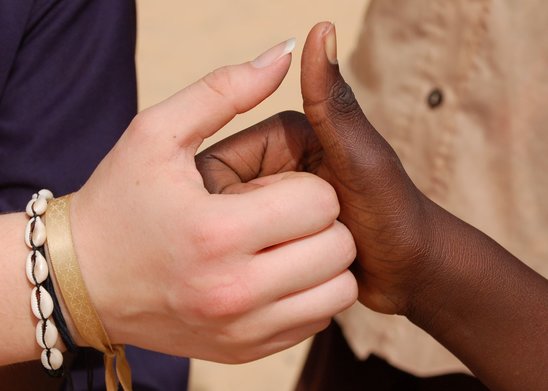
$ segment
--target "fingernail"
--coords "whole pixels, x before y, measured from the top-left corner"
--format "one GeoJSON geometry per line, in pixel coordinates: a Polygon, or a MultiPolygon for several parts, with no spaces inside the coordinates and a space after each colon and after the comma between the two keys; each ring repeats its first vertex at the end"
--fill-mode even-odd
{"type": "Polygon", "coordinates": [[[286,55],[292,52],[295,47],[295,38],[292,38],[279,44],[266,51],[251,62],[252,65],[257,68],[263,68],[269,66],[273,64],[286,55]]]}
{"type": "Polygon", "coordinates": [[[338,64],[337,56],[337,52],[336,33],[335,26],[332,22],[326,29],[324,33],[324,47],[327,58],[330,63],[334,65],[338,64]]]}

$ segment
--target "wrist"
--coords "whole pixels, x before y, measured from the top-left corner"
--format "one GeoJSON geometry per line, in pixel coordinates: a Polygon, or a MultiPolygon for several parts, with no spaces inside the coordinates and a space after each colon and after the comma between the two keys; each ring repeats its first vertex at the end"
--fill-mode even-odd
{"type": "Polygon", "coordinates": [[[118,377],[124,388],[131,382],[131,376],[128,364],[125,358],[124,345],[112,344],[93,302],[90,297],[88,288],[84,282],[81,269],[74,246],[71,223],[71,194],[51,201],[51,212],[47,216],[47,221],[52,223],[48,233],[48,249],[56,274],[57,282],[65,300],[65,305],[72,317],[73,322],[80,333],[81,339],[94,348],[104,353],[104,357],[106,370],[105,375],[108,389],[115,386],[118,377]],[[115,374],[112,370],[115,361],[117,369],[115,374]]]}
{"type": "Polygon", "coordinates": [[[451,302],[454,297],[463,287],[458,285],[467,280],[462,273],[466,273],[466,268],[463,264],[462,250],[472,243],[461,243],[467,235],[467,225],[453,216],[433,202],[429,200],[425,219],[427,225],[424,249],[415,269],[410,275],[407,287],[406,298],[402,314],[423,329],[428,330],[436,329],[436,325],[444,315],[447,308],[451,308],[451,302]]]}
{"type": "Polygon", "coordinates": [[[413,292],[409,296],[404,315],[411,321],[437,339],[443,341],[451,338],[450,334],[465,333],[464,329],[469,326],[465,319],[470,316],[471,310],[476,306],[482,310],[490,307],[487,298],[491,296],[497,267],[494,263],[504,258],[504,250],[487,236],[432,202],[428,217],[429,221],[430,251],[422,261],[415,278],[413,292]]]}
{"type": "Polygon", "coordinates": [[[92,203],[86,196],[85,192],[81,190],[71,195],[70,208],[70,227],[74,249],[83,282],[88,296],[112,343],[119,343],[118,339],[114,339],[115,331],[112,327],[110,309],[116,301],[109,297],[111,284],[107,279],[113,269],[101,262],[106,259],[113,261],[107,254],[108,242],[102,240],[102,233],[97,227],[96,222],[93,216],[99,215],[98,211],[93,210],[92,203]]]}
{"type": "MultiPolygon", "coordinates": [[[[85,208],[80,208],[82,192],[81,190],[71,195],[70,206],[70,228],[74,250],[76,255],[80,272],[89,295],[97,311],[103,307],[96,302],[102,303],[96,292],[101,290],[96,284],[97,277],[96,273],[103,268],[96,262],[94,267],[89,263],[98,258],[94,245],[97,241],[96,235],[90,221],[86,214],[85,208]]],[[[84,205],[87,203],[84,199],[84,205]]]]}
{"type": "MultiPolygon", "coordinates": [[[[59,286],[54,271],[50,275],[51,283],[57,299],[57,303],[68,330],[69,337],[72,338],[72,342],[78,347],[85,347],[89,346],[81,336],[78,331],[71,317],[65,302],[59,286]]],[[[59,343],[63,351],[69,350],[69,348],[65,342],[63,338],[60,338],[58,343],[59,343]]],[[[50,259],[48,253],[46,256],[50,270],[53,270],[50,259]]],[[[56,322],[58,328],[61,326],[56,322]]]]}
{"type": "Polygon", "coordinates": [[[74,333],[78,346],[91,346],[99,350],[102,345],[102,334],[103,326],[98,318],[96,303],[98,297],[100,303],[103,296],[95,292],[103,293],[101,289],[97,287],[97,278],[94,273],[99,273],[106,268],[99,263],[90,264],[89,261],[94,259],[87,243],[93,243],[93,231],[82,230],[86,225],[86,220],[82,222],[80,216],[74,216],[72,200],[77,198],[76,193],[51,200],[51,207],[46,216],[48,228],[48,254],[55,273],[55,279],[54,283],[61,301],[60,305],[66,317],[68,328],[74,333]]]}

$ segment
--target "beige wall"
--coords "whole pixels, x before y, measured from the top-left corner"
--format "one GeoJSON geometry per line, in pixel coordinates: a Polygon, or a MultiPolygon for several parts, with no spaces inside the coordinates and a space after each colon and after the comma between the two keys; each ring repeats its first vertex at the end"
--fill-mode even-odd
{"type": "MultiPolygon", "coordinates": [[[[237,63],[252,59],[265,50],[277,43],[291,37],[297,37],[297,44],[291,69],[280,89],[260,106],[238,117],[211,139],[206,141],[205,145],[246,127],[280,111],[289,109],[301,110],[299,83],[300,54],[309,29],[318,21],[328,20],[336,23],[339,43],[339,58],[342,63],[349,55],[362,20],[367,0],[273,0],[267,1],[237,0],[223,1],[203,0],[194,2],[170,0],[160,1],[138,0],[138,40],[137,57],[140,98],[140,107],[144,108],[162,100],[213,69],[226,64],[237,63]]],[[[301,365],[306,346],[302,345],[288,351],[254,363],[237,366],[227,366],[197,361],[193,362],[191,386],[192,391],[245,391],[249,390],[274,391],[290,390],[301,365]]]]}

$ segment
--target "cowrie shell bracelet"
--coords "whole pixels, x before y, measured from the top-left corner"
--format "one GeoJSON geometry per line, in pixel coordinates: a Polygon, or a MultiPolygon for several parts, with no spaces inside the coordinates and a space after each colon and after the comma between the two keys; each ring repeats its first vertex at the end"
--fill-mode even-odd
{"type": "Polygon", "coordinates": [[[63,356],[60,350],[54,347],[57,342],[59,334],[54,322],[49,319],[54,309],[54,301],[44,285],[49,276],[49,270],[47,262],[44,256],[43,247],[46,241],[46,227],[42,220],[42,216],[46,212],[49,200],[53,199],[53,194],[48,189],[43,189],[32,196],[26,207],[26,213],[30,218],[25,229],[25,242],[30,251],[26,260],[26,274],[28,279],[34,286],[31,295],[31,310],[38,320],[36,328],[36,339],[38,344],[43,350],[41,354],[41,363],[51,376],[61,376],[63,371],[63,356]]]}

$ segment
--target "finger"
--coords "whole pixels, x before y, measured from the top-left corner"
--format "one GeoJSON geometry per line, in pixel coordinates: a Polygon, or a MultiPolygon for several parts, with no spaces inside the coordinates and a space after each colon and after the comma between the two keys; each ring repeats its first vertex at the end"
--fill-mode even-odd
{"type": "Polygon", "coordinates": [[[303,114],[289,111],[277,114],[210,147],[196,156],[196,165],[204,180],[205,187],[212,193],[234,193],[247,191],[261,185],[257,182],[249,184],[254,179],[288,171],[312,171],[312,165],[320,160],[321,152],[321,147],[310,125],[303,114]]]}
{"type": "MultiPolygon", "coordinates": [[[[209,186],[212,189],[219,188],[215,193],[226,194],[239,194],[246,193],[282,180],[294,174],[294,170],[270,175],[262,176],[252,179],[248,182],[240,182],[241,179],[235,179],[232,181],[227,180],[224,186],[220,186],[219,184],[210,182],[209,186]]],[[[227,171],[223,174],[231,175],[235,173],[229,168],[225,166],[221,169],[227,171]]],[[[218,178],[222,181],[228,179],[223,176],[218,178]]]]}
{"type": "Polygon", "coordinates": [[[141,127],[153,133],[157,142],[164,138],[171,146],[189,147],[195,150],[206,137],[210,136],[231,120],[237,114],[242,113],[254,107],[272,93],[278,87],[288,70],[295,41],[292,39],[275,46],[251,62],[219,68],[161,103],[146,110],[139,116],[142,122],[141,127]]]}
{"type": "Polygon", "coordinates": [[[222,194],[239,194],[248,192],[262,187],[267,186],[295,175],[296,171],[288,171],[286,172],[282,172],[275,174],[264,176],[260,176],[251,180],[247,182],[236,183],[230,184],[223,188],[221,188],[219,192],[222,194]]]}
{"type": "Polygon", "coordinates": [[[248,276],[250,290],[258,293],[257,299],[267,303],[296,292],[302,291],[321,284],[340,274],[351,265],[356,255],[356,249],[352,236],[347,228],[341,223],[336,221],[331,226],[316,234],[272,247],[258,254],[250,265],[248,276]]]}
{"type": "Polygon", "coordinates": [[[331,321],[331,318],[327,318],[320,321],[300,326],[290,330],[285,330],[275,335],[270,337],[265,341],[256,342],[252,345],[254,349],[247,349],[245,357],[238,357],[236,361],[240,363],[247,362],[280,352],[293,346],[303,341],[328,327],[331,321]]]}
{"type": "Polygon", "coordinates": [[[246,318],[244,323],[248,325],[243,327],[252,327],[256,330],[265,330],[266,339],[284,331],[323,321],[331,318],[351,306],[356,301],[358,292],[356,280],[350,271],[347,270],[332,279],[320,285],[283,298],[252,313],[246,318]]]}
{"type": "Polygon", "coordinates": [[[325,181],[314,175],[306,173],[287,173],[283,179],[268,185],[243,194],[212,196],[207,210],[201,212],[202,226],[209,227],[219,227],[220,235],[208,233],[203,236],[212,237],[219,237],[219,243],[225,243],[227,232],[232,238],[237,238],[237,251],[252,254],[265,248],[319,232],[333,223],[339,214],[339,205],[334,189],[325,181]]]}
{"type": "Polygon", "coordinates": [[[297,344],[327,328],[333,319],[329,317],[324,319],[289,330],[283,331],[272,337],[267,345],[270,350],[274,353],[288,348],[297,344]]]}
{"type": "Polygon", "coordinates": [[[301,73],[301,84],[305,114],[312,125],[324,149],[325,157],[331,168],[340,173],[352,173],[363,176],[365,170],[371,168],[375,169],[385,160],[392,160],[396,157],[389,146],[374,128],[367,119],[355,98],[352,91],[339,72],[336,56],[336,38],[334,25],[325,22],[317,25],[310,32],[303,51],[301,73]],[[361,170],[356,173],[356,167],[361,170]]]}

